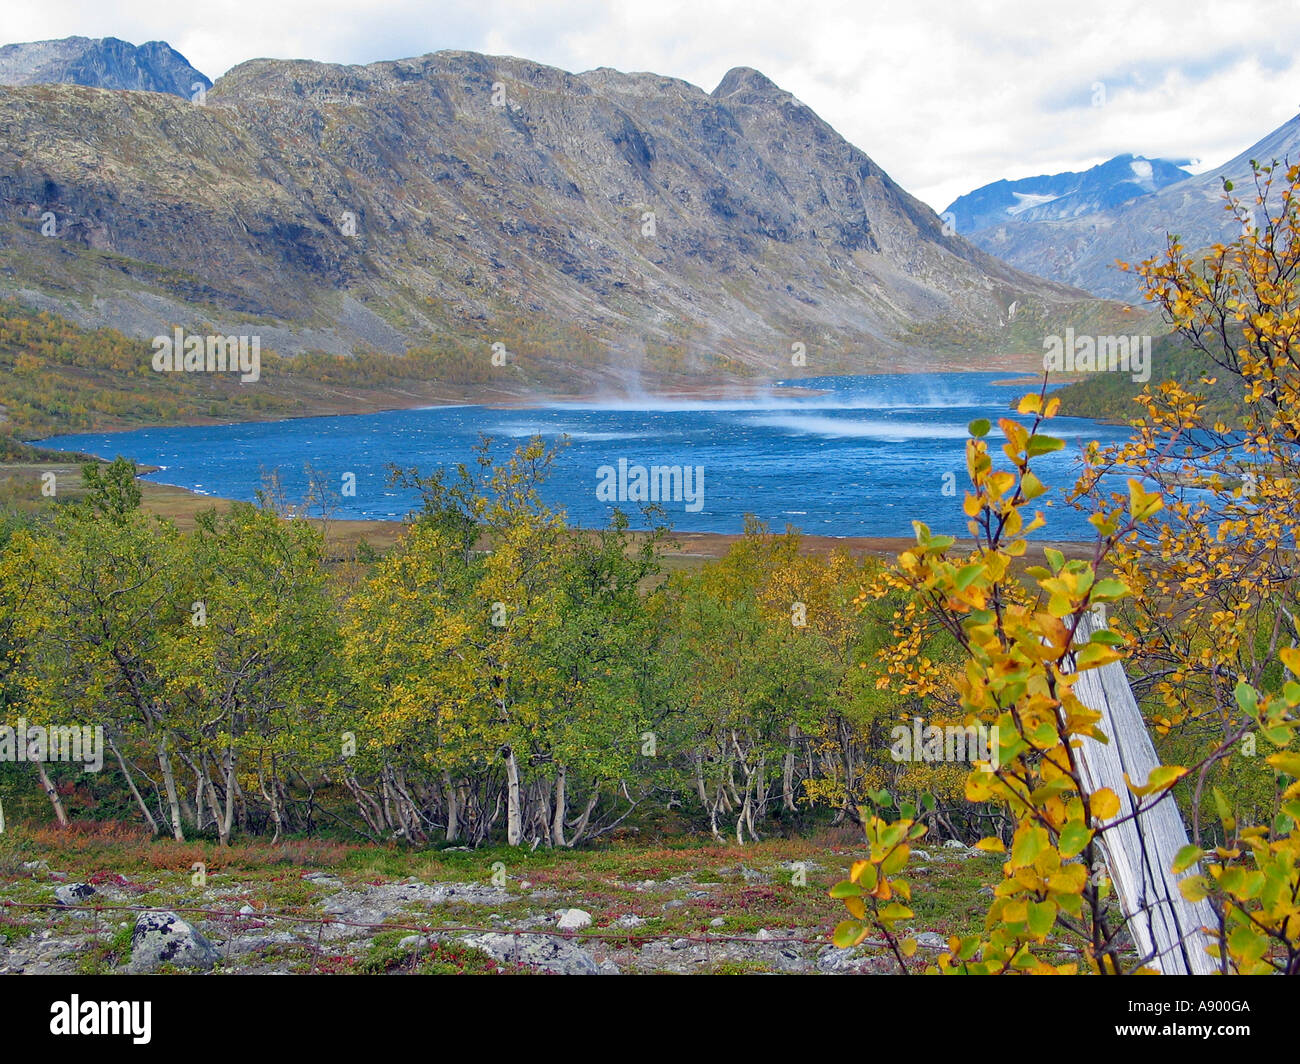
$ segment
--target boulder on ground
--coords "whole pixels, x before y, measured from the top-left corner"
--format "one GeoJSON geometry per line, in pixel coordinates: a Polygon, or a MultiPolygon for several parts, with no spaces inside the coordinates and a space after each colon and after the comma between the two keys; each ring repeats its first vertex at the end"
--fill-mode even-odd
{"type": "Polygon", "coordinates": [[[80,904],[96,893],[95,887],[82,883],[61,885],[55,889],[55,897],[60,905],[75,905],[80,904]]]}
{"type": "Polygon", "coordinates": [[[219,957],[216,949],[199,931],[174,912],[142,912],[136,922],[132,937],[132,950],[128,971],[135,974],[153,971],[165,964],[178,968],[211,969],[219,957]]]}

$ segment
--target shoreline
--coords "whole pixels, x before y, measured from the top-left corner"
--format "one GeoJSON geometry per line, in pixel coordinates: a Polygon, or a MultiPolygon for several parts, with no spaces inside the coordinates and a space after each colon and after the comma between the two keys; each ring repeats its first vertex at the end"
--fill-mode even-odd
{"type": "MultiPolygon", "coordinates": [[[[350,561],[361,541],[381,553],[396,544],[408,525],[406,518],[381,520],[309,517],[308,521],[326,528],[327,554],[332,562],[350,561]]],[[[193,529],[197,515],[208,510],[226,511],[235,501],[228,498],[201,494],[185,487],[140,479],[143,510],[173,521],[182,532],[193,529]]],[[[669,532],[664,556],[665,568],[689,567],[723,557],[732,545],[744,539],[743,532],[708,532],[674,529],[669,532]]],[[[831,536],[800,531],[800,555],[824,554],[843,549],[856,556],[871,555],[888,561],[916,544],[912,536],[831,536]]],[[[42,472],[53,471],[60,475],[75,476],[80,463],[70,459],[63,461],[21,462],[0,464],[0,488],[10,479],[36,484],[42,472]]],[[[1094,544],[1090,541],[1060,540],[1031,540],[1031,552],[1050,546],[1063,551],[1067,557],[1090,558],[1094,544]]],[[[972,548],[975,542],[963,536],[956,540],[961,549],[972,548]]],[[[576,531],[595,534],[602,529],[570,526],[576,531]]],[[[644,530],[631,530],[634,542],[647,534],[644,530]]],[[[81,494],[79,483],[66,493],[75,498],[81,494]]],[[[143,466],[138,469],[143,476],[159,467],[143,466]]],[[[785,528],[772,528],[771,534],[783,534],[785,528]]]]}
{"type": "MultiPolygon", "coordinates": [[[[672,385],[656,391],[645,390],[617,393],[606,389],[568,392],[525,394],[503,389],[465,387],[453,393],[418,395],[404,389],[389,391],[383,389],[345,396],[352,404],[352,409],[342,409],[343,403],[308,412],[269,417],[221,418],[198,416],[150,423],[102,425],[79,431],[62,431],[42,438],[18,441],[27,446],[51,450],[45,441],[63,436],[112,435],[144,430],[255,424],[271,424],[315,418],[358,416],[459,406],[479,406],[489,409],[530,409],[554,404],[650,401],[728,401],[762,397],[810,398],[827,393],[827,388],[791,383],[787,382],[672,385]]],[[[938,372],[930,369],[895,369],[823,374],[809,380],[894,376],[918,376],[938,372]]],[[[990,382],[994,387],[1041,386],[1041,379],[1027,372],[1019,375],[1010,369],[1009,376],[990,382]]],[[[947,375],[978,374],[1004,371],[1000,370],[965,369],[941,371],[947,375]]]]}

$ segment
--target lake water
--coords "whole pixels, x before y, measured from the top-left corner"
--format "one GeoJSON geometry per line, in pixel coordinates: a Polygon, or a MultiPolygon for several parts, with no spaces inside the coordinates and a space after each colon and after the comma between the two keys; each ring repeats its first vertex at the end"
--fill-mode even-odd
{"type": "MultiPolygon", "coordinates": [[[[472,460],[471,447],[486,433],[502,456],[536,433],[550,441],[569,437],[542,496],[567,512],[570,523],[590,528],[606,524],[617,499],[636,491],[637,467],[679,467],[690,483],[664,475],[655,478],[680,496],[661,503],[674,529],[737,534],[749,512],[780,530],[790,523],[807,533],[834,536],[910,536],[912,519],[925,520],[934,531],[966,534],[961,505],[966,484],[964,445],[970,420],[986,416],[996,424],[989,439],[1000,442],[996,421],[1029,386],[997,386],[1008,374],[978,373],[824,378],[794,382],[826,393],[808,397],[681,401],[647,397],[507,409],[471,405],[221,426],[142,429],[123,433],[68,435],[48,440],[46,445],[162,467],[150,479],[217,496],[251,501],[269,472],[277,469],[291,500],[304,494],[308,462],[340,491],[346,474],[355,474],[355,496],[338,498],[335,517],[400,520],[419,500],[386,484],[388,463],[425,470],[472,460]],[[702,496],[694,476],[703,470],[702,496]]],[[[1035,469],[1055,490],[1074,483],[1080,448],[1090,439],[1119,440],[1126,430],[1082,419],[1058,418],[1047,431],[1066,440],[1066,449],[1038,460],[1035,469]]],[[[1040,535],[1051,539],[1090,539],[1085,517],[1057,500],[1040,535]]],[[[645,527],[634,500],[618,503],[637,527],[645,527]]]]}

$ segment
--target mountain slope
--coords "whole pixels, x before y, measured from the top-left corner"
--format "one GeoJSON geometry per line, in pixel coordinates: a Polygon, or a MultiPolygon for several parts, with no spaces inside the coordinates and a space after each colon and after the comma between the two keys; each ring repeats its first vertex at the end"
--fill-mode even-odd
{"type": "Polygon", "coordinates": [[[1126,154],[1111,159],[1088,170],[994,182],[958,198],[943,213],[952,215],[958,232],[972,234],[977,243],[980,231],[1013,220],[1023,222],[1067,218],[1115,207],[1192,175],[1170,161],[1126,154]]]}
{"type": "Polygon", "coordinates": [[[27,85],[47,83],[68,83],[109,89],[150,91],[174,94],[190,100],[199,90],[211,87],[211,80],[191,66],[185,58],[164,42],[155,41],[139,46],[114,38],[93,39],[82,37],[72,37],[64,39],[4,45],[0,50],[0,85],[27,85]]]}
{"type": "Polygon", "coordinates": [[[202,107],[166,96],[112,93],[60,84],[0,92],[0,218],[0,289],[88,326],[108,325],[147,339],[179,324],[230,333],[256,332],[277,351],[396,351],[433,339],[477,359],[496,341],[513,354],[566,360],[576,379],[656,372],[789,375],[792,344],[805,344],[809,372],[927,364],[908,334],[919,322],[956,335],[983,352],[1017,344],[1004,319],[1011,302],[1040,316],[1097,306],[1076,291],[1020,273],[958,236],[806,107],[752,69],[731,70],[711,94],[677,79],[600,69],[577,76],[519,59],[444,51],[413,59],[354,67],[260,60],[239,65],[218,81],[202,107]],[[49,213],[58,219],[55,239],[40,235],[49,213]]]}
{"type": "Polygon", "coordinates": [[[1140,299],[1141,287],[1136,275],[1115,269],[1116,259],[1134,264],[1163,250],[1168,232],[1179,235],[1185,248],[1193,251],[1236,236],[1239,228],[1224,208],[1223,178],[1233,180],[1238,194],[1254,189],[1250,161],[1300,161],[1300,116],[1295,117],[1217,169],[1169,185],[1116,208],[1098,210],[1075,217],[1038,220],[1014,220],[970,234],[972,241],[1018,268],[1073,285],[1103,297],[1128,300],[1140,299]]]}

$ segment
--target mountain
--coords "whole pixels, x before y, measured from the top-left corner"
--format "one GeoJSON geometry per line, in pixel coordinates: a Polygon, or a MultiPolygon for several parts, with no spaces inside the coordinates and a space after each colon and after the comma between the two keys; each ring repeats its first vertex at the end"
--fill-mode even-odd
{"type": "Polygon", "coordinates": [[[109,89],[139,90],[174,94],[189,99],[212,84],[207,77],[192,67],[184,57],[164,42],[156,41],[137,46],[113,37],[98,39],[72,37],[64,39],[4,45],[0,50],[0,85],[28,85],[50,83],[67,83],[109,89]]]}
{"type": "Polygon", "coordinates": [[[1179,181],[1119,205],[1067,217],[1027,218],[1023,215],[967,234],[974,243],[1021,269],[1083,289],[1101,297],[1133,301],[1141,299],[1142,287],[1136,274],[1121,272],[1115,266],[1116,260],[1135,264],[1162,251],[1169,233],[1177,234],[1189,253],[1235,237],[1240,229],[1225,209],[1223,179],[1230,179],[1249,202],[1254,196],[1251,162],[1300,161],[1300,116],[1296,116],[1217,169],[1179,181]]]}
{"type": "Polygon", "coordinates": [[[562,360],[578,379],[673,371],[712,381],[729,374],[788,376],[799,344],[809,372],[935,365],[927,351],[991,352],[1037,350],[1046,318],[1095,314],[1099,305],[1078,291],[1023,274],[960,238],[808,108],[753,69],[734,68],[711,93],[670,77],[599,69],[576,75],[520,59],[449,51],[360,67],[255,59],[220,77],[201,106],[165,95],[125,94],[63,84],[0,91],[0,291],[89,327],[109,326],[145,339],[182,327],[257,336],[279,352],[396,352],[431,341],[479,360],[496,344],[522,363],[562,360]]]}
{"type": "Polygon", "coordinates": [[[1188,172],[1170,161],[1123,154],[1082,172],[1071,172],[995,182],[958,198],[943,212],[954,216],[953,223],[958,232],[975,236],[988,228],[1010,221],[1028,222],[1069,218],[1111,208],[1191,176],[1188,172]]]}

